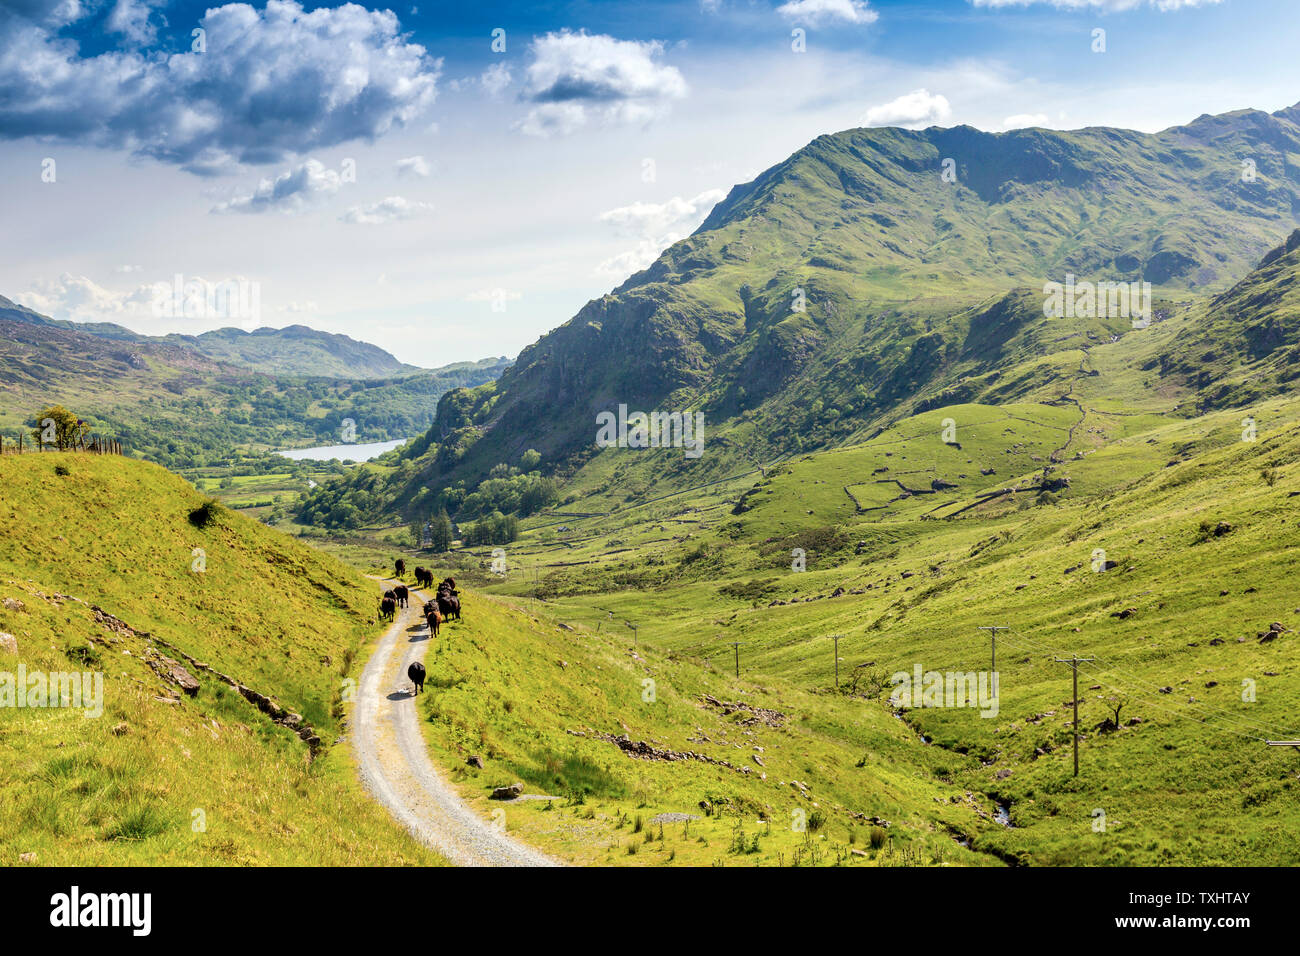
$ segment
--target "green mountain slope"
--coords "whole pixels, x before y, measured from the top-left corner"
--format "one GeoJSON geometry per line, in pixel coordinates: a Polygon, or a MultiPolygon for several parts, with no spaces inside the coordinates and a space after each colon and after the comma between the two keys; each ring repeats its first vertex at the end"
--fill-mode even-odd
{"type": "Polygon", "coordinates": [[[373,633],[375,584],[331,559],[222,508],[201,517],[202,497],[183,481],[156,466],[119,457],[51,454],[0,457],[0,633],[0,673],[102,673],[102,714],[64,708],[0,706],[0,858],[11,865],[27,852],[43,865],[166,864],[391,864],[438,861],[409,840],[359,789],[346,747],[338,746],[348,678],[358,674],[357,656],[373,633]],[[168,676],[174,664],[198,681],[192,697],[168,676]],[[260,697],[243,695],[226,678],[260,697]]]}
{"type": "Polygon", "coordinates": [[[514,366],[477,394],[444,396],[434,429],[411,450],[417,478],[391,496],[397,502],[415,501],[422,488],[477,482],[496,464],[515,464],[526,449],[537,449],[549,468],[573,469],[594,454],[595,415],[622,403],[634,410],[704,410],[713,440],[712,465],[699,464],[694,477],[711,477],[735,463],[859,440],[898,416],[951,401],[1014,400],[1073,377],[1078,346],[1136,332],[1129,316],[1053,322],[1043,316],[1044,281],[1150,281],[1154,286],[1156,324],[1206,293],[1225,290],[1296,226],[1300,208],[1300,175],[1292,158],[1300,151],[1300,110],[1248,111],[1211,116],[1155,134],[1099,128],[1065,132],[1032,129],[996,135],[969,129],[858,129],[823,137],[728,196],[693,236],[672,246],[652,265],[522,352],[514,366]],[[954,160],[955,183],[943,179],[945,159],[954,160]],[[1245,182],[1242,161],[1253,160],[1256,176],[1245,182]]]}

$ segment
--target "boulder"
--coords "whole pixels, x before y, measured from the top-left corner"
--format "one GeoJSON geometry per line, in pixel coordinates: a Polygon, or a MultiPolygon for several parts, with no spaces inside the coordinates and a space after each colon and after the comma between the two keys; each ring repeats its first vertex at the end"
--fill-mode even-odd
{"type": "Polygon", "coordinates": [[[13,654],[17,654],[18,648],[16,638],[11,634],[0,631],[0,650],[13,654]]]}
{"type": "Polygon", "coordinates": [[[507,786],[495,788],[492,793],[490,799],[497,800],[512,800],[517,798],[523,793],[524,787],[523,782],[517,782],[507,786]]]}
{"type": "Polygon", "coordinates": [[[471,755],[466,762],[467,766],[474,767],[478,769],[484,769],[484,763],[482,757],[478,755],[471,755]]]}

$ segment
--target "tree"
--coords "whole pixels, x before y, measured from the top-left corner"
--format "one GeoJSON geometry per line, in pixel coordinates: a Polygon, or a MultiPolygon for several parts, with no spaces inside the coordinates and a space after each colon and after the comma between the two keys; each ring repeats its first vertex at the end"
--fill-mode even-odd
{"type": "Polygon", "coordinates": [[[541,454],[534,449],[529,448],[521,457],[521,465],[523,472],[531,471],[537,467],[541,461],[541,454]]]}
{"type": "Polygon", "coordinates": [[[61,449],[74,446],[81,434],[81,427],[76,415],[60,405],[53,405],[45,408],[37,415],[32,433],[34,440],[39,444],[54,444],[61,449]]]}
{"type": "Polygon", "coordinates": [[[453,539],[453,528],[449,517],[446,511],[441,511],[431,520],[431,548],[436,552],[444,552],[450,549],[453,539]]]}

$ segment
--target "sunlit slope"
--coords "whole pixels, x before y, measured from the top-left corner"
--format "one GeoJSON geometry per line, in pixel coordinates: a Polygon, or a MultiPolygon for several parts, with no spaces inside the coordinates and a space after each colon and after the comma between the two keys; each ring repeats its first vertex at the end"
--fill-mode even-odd
{"type": "Polygon", "coordinates": [[[0,457],[0,631],[13,636],[17,655],[0,648],[0,672],[103,674],[103,715],[91,718],[74,709],[0,707],[0,860],[10,865],[29,852],[39,864],[361,864],[436,861],[409,841],[359,790],[345,748],[333,746],[342,731],[343,697],[357,652],[372,632],[373,584],[340,564],[240,516],[218,509],[202,528],[189,517],[204,501],[188,484],[158,467],[115,457],[51,454],[0,457]],[[171,664],[179,663],[200,684],[193,697],[166,676],[171,664]],[[308,741],[272,716],[295,723],[289,714],[298,714],[320,740],[308,741]],[[276,705],[261,709],[217,675],[225,676],[276,705]]]}
{"type": "Polygon", "coordinates": [[[464,621],[445,626],[426,657],[429,679],[420,703],[432,752],[473,805],[517,834],[562,858],[581,863],[643,865],[870,865],[997,864],[1000,858],[979,851],[1000,827],[993,819],[994,804],[940,779],[936,767],[953,763],[947,755],[923,746],[904,725],[875,703],[846,709],[828,684],[815,688],[774,678],[734,680],[727,660],[708,665],[635,642],[627,628],[571,627],[550,607],[515,608],[476,592],[466,592],[464,621]],[[489,799],[493,789],[521,781],[532,798],[503,804],[489,799]],[[468,766],[470,757],[480,757],[484,768],[468,766]],[[632,754],[616,742],[625,735],[632,754]]]}
{"type": "MultiPolygon", "coordinates": [[[[1062,408],[996,410],[1006,424],[982,408],[940,409],[899,425],[897,441],[802,458],[757,485],[738,516],[717,510],[691,537],[543,576],[577,620],[635,622],[643,641],[687,659],[731,660],[731,642],[739,641],[746,676],[823,687],[833,669],[831,635],[840,634],[841,672],[987,671],[991,645],[979,625],[1009,625],[997,638],[1002,710],[993,720],[965,708],[912,709],[906,719],[954,761],[942,777],[1011,803],[1014,826],[991,837],[998,849],[1034,863],[1295,863],[1295,849],[1283,836],[1300,822],[1294,799],[1295,755],[1264,741],[1300,736],[1292,705],[1300,688],[1293,629],[1300,617],[1292,589],[1300,547],[1293,502],[1300,493],[1300,404],[1278,400],[1195,419],[1160,422],[1092,412],[1048,475],[1072,481],[1054,492],[1008,495],[957,513],[994,483],[1036,481],[1068,420],[1053,418],[1062,408]],[[913,495],[878,511],[858,511],[844,489],[849,479],[905,464],[954,482],[951,507],[932,515],[929,495],[913,495]],[[1083,776],[1070,779],[1070,670],[1054,656],[1096,657],[1080,666],[1083,776]],[[958,435],[962,449],[944,448],[937,428],[944,417],[978,420],[983,414],[994,420],[958,435]],[[964,482],[952,474],[1001,457],[1008,467],[964,482]],[[805,549],[807,572],[792,571],[793,548],[805,549]],[[1093,829],[1097,808],[1109,820],[1105,833],[1093,829]],[[1120,730],[1102,725],[1120,704],[1120,730]]],[[[884,706],[887,688],[869,701],[843,701],[846,714],[884,706]]]]}

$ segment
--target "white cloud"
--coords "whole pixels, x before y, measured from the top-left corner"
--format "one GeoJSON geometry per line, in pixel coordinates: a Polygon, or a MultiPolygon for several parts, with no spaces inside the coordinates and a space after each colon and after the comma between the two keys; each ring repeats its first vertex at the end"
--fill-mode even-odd
{"type": "Polygon", "coordinates": [[[887,126],[899,126],[911,129],[918,129],[947,122],[951,116],[951,108],[947,99],[939,94],[932,94],[923,88],[899,97],[893,101],[868,109],[860,121],[861,125],[870,127],[887,126]]]}
{"type": "Polygon", "coordinates": [[[112,32],[122,34],[129,42],[142,46],[152,44],[157,38],[157,28],[150,20],[151,11],[149,3],[144,0],[117,0],[105,23],[106,29],[112,32]]]}
{"type": "Polygon", "coordinates": [[[483,72],[479,78],[479,82],[488,95],[494,97],[499,96],[510,84],[512,80],[511,70],[503,63],[495,63],[483,72]]]}
{"type": "Polygon", "coordinates": [[[564,31],[534,39],[530,49],[533,58],[525,73],[524,98],[535,104],[518,128],[531,135],[567,134],[592,123],[613,124],[646,123],[666,113],[672,101],[685,97],[689,89],[678,69],[654,61],[663,51],[662,43],[618,40],[610,36],[564,31]]]}
{"type": "Polygon", "coordinates": [[[401,158],[396,163],[396,171],[399,176],[427,178],[431,172],[431,166],[421,154],[411,157],[401,158]]]}
{"type": "Polygon", "coordinates": [[[482,289],[473,291],[464,297],[466,301],[476,302],[483,301],[507,301],[518,300],[522,298],[521,292],[500,288],[482,289]]]}
{"type": "MultiPolygon", "coordinates": [[[[269,0],[263,10],[238,2],[208,9],[198,24],[205,30],[206,52],[152,53],[109,51],[90,57],[81,57],[77,43],[56,35],[49,13],[8,20],[0,32],[0,138],[32,136],[123,149],[202,173],[218,172],[239,163],[281,162],[293,155],[353,140],[371,140],[416,119],[434,100],[440,64],[402,33],[396,16],[388,10],[371,11],[355,4],[306,11],[294,0],[269,0]]],[[[120,21],[123,28],[144,29],[130,15],[140,4],[127,2],[120,21]]]]}
{"type": "Polygon", "coordinates": [[[375,203],[354,206],[340,217],[340,221],[353,224],[373,225],[408,219],[433,211],[433,204],[412,201],[400,196],[390,196],[375,203]]]}
{"type": "Polygon", "coordinates": [[[114,272],[120,274],[127,274],[136,273],[142,271],[142,267],[138,265],[126,264],[114,267],[114,272]]]}
{"type": "Polygon", "coordinates": [[[974,6],[995,9],[1036,5],[1050,5],[1058,9],[1069,10],[1094,10],[1102,12],[1122,12],[1135,9],[1145,4],[1161,12],[1166,12],[1218,5],[1223,0],[969,0],[974,6]]]}
{"type": "Polygon", "coordinates": [[[343,181],[339,172],[329,169],[317,160],[307,160],[293,169],[286,171],[273,179],[263,178],[252,192],[242,196],[237,196],[212,208],[213,213],[253,213],[276,211],[290,214],[300,212],[315,203],[338,192],[343,181]]]}
{"type": "Polygon", "coordinates": [[[29,290],[16,298],[20,303],[53,318],[81,321],[116,321],[127,317],[148,315],[153,298],[153,286],[142,286],[127,292],[117,292],[101,286],[86,276],[64,273],[56,279],[37,280],[29,290]]]}
{"type": "Polygon", "coordinates": [[[824,20],[840,20],[851,23],[864,25],[874,23],[878,18],[878,14],[869,8],[868,3],[863,0],[790,0],[777,8],[777,13],[792,21],[806,22],[815,24],[824,20]]]}
{"type": "Polygon", "coordinates": [[[1002,125],[1003,129],[1008,130],[1022,129],[1032,127],[1046,127],[1049,122],[1048,114],[1036,113],[1034,114],[1017,114],[1004,119],[1002,125]]]}
{"type": "Polygon", "coordinates": [[[637,240],[636,246],[601,262],[596,267],[596,273],[607,278],[619,280],[645,268],[655,261],[664,249],[693,232],[707,216],[709,211],[727,194],[723,189],[711,189],[690,198],[674,197],[663,203],[638,202],[606,211],[598,216],[598,220],[614,227],[616,235],[637,240]]]}

